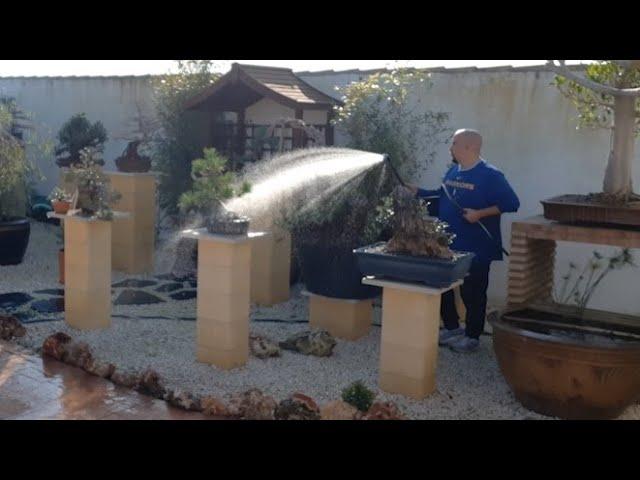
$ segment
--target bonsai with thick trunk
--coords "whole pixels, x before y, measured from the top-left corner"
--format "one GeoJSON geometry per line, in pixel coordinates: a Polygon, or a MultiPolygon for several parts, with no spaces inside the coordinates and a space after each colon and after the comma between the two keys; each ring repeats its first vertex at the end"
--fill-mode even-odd
{"type": "Polygon", "coordinates": [[[634,158],[635,137],[640,131],[639,125],[640,111],[640,60],[617,60],[595,63],[587,67],[585,77],[567,68],[563,60],[549,60],[548,65],[557,75],[555,84],[565,96],[572,100],[578,109],[581,126],[607,128],[612,131],[611,147],[603,183],[603,194],[600,199],[609,202],[616,203],[640,200],[640,196],[633,193],[632,176],[632,166],[634,158]]]}

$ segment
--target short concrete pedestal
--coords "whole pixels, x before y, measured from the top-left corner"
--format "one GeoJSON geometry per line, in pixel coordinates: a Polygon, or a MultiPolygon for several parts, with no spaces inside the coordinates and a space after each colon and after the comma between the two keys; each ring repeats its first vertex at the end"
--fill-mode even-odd
{"type": "Polygon", "coordinates": [[[156,173],[137,173],[107,172],[113,189],[121,194],[122,198],[118,201],[114,208],[131,214],[128,218],[114,220],[112,239],[112,261],[113,269],[133,274],[151,273],[154,267],[156,205],[156,173]]]}
{"type": "Polygon", "coordinates": [[[229,369],[241,366],[247,362],[249,353],[249,318],[250,296],[251,242],[249,236],[231,236],[210,234],[204,229],[186,230],[181,233],[186,237],[198,239],[197,332],[197,361],[212,364],[223,369],[229,369]]]}
{"type": "Polygon", "coordinates": [[[421,284],[383,280],[372,277],[365,277],[362,283],[383,288],[382,325],[379,382],[380,388],[389,393],[397,393],[416,399],[422,399],[435,391],[436,385],[435,381],[437,360],[441,294],[462,284],[461,280],[445,288],[430,288],[421,284]]]}
{"type": "Polygon", "coordinates": [[[309,322],[310,326],[328,331],[332,336],[348,340],[357,340],[368,333],[372,323],[373,313],[372,300],[342,299],[323,296],[304,291],[303,295],[309,296],[309,322]]]}
{"type": "Polygon", "coordinates": [[[104,221],[74,216],[68,216],[64,218],[65,240],[65,322],[71,326],[83,330],[91,330],[111,327],[111,234],[112,226],[110,221],[104,221]]]}
{"type": "Polygon", "coordinates": [[[251,244],[251,301],[262,306],[270,306],[287,301],[290,294],[290,288],[291,237],[289,233],[284,232],[270,232],[266,234],[254,232],[250,232],[251,244]]]}

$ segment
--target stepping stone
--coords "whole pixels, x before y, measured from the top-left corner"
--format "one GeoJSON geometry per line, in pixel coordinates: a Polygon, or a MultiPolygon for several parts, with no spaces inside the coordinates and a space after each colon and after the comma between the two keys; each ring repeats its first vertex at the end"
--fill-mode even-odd
{"type": "Polygon", "coordinates": [[[183,285],[180,283],[169,283],[164,285],[163,285],[155,289],[155,291],[160,292],[171,292],[182,288],[183,285]]]}
{"type": "Polygon", "coordinates": [[[175,278],[173,274],[171,273],[165,273],[167,274],[155,275],[154,277],[161,280],[174,280],[175,278]]]}
{"type": "Polygon", "coordinates": [[[175,300],[186,300],[196,298],[197,294],[197,290],[186,290],[184,291],[178,292],[170,295],[171,298],[175,300]]]}
{"type": "Polygon", "coordinates": [[[164,303],[164,300],[152,294],[143,291],[137,290],[129,290],[129,289],[121,292],[117,299],[115,300],[114,305],[140,305],[147,304],[164,303]]]}
{"type": "Polygon", "coordinates": [[[10,309],[14,309],[25,304],[33,299],[33,297],[25,293],[19,292],[14,292],[12,293],[0,294],[0,308],[9,310],[10,309]]]}
{"type": "Polygon", "coordinates": [[[34,320],[35,320],[35,314],[29,311],[25,311],[21,312],[18,312],[12,313],[12,317],[13,316],[18,319],[21,323],[28,323],[34,320]]]}
{"type": "Polygon", "coordinates": [[[64,296],[64,289],[43,289],[45,290],[41,290],[33,292],[33,293],[40,294],[44,294],[58,296],[64,296]]]}
{"type": "Polygon", "coordinates": [[[118,283],[112,284],[112,287],[118,288],[122,287],[143,288],[149,286],[157,285],[157,281],[148,280],[128,279],[118,283]]]}
{"type": "Polygon", "coordinates": [[[30,305],[31,309],[32,309],[40,313],[53,313],[64,312],[64,298],[56,298],[54,299],[50,299],[42,300],[34,302],[30,305]]]}

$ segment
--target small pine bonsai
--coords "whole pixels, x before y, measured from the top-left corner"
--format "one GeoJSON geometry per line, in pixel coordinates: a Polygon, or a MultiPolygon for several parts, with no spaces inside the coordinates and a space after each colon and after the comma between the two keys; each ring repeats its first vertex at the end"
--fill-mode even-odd
{"type": "Polygon", "coordinates": [[[221,201],[246,193],[250,191],[250,185],[246,182],[242,184],[239,192],[234,190],[233,185],[235,179],[233,172],[227,170],[227,159],[212,148],[204,148],[204,157],[194,160],[192,164],[192,177],[194,182],[192,190],[186,192],[181,195],[179,202],[179,206],[182,212],[196,211],[205,215],[214,214],[222,208],[221,201]]]}
{"type": "Polygon", "coordinates": [[[360,381],[356,381],[343,390],[342,395],[342,400],[363,412],[368,411],[372,404],[375,397],[375,394],[360,381]]]}
{"type": "MultiPolygon", "coordinates": [[[[104,145],[108,138],[106,130],[102,123],[98,121],[93,124],[87,119],[85,113],[80,113],[70,118],[61,128],[57,136],[59,144],[54,151],[57,157],[56,163],[60,167],[66,167],[82,163],[80,152],[86,148],[91,148],[96,152],[102,152],[104,145]]],[[[94,162],[99,165],[104,165],[104,160],[95,158],[94,162]]]]}

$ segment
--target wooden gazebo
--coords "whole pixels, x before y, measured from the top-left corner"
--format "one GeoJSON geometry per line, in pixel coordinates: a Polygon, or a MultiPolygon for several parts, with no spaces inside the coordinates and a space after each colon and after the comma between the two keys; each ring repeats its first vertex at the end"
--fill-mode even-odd
{"type": "Polygon", "coordinates": [[[219,79],[210,87],[185,103],[185,109],[209,113],[210,123],[209,144],[231,158],[243,156],[248,149],[260,149],[252,154],[257,158],[261,158],[265,152],[273,153],[278,147],[274,147],[274,142],[265,142],[256,147],[255,139],[264,138],[266,130],[271,136],[282,139],[281,149],[290,150],[307,147],[311,141],[314,146],[324,145],[329,146],[334,144],[333,129],[331,122],[333,108],[339,101],[323,93],[296,76],[291,69],[246,65],[234,63],[230,71],[219,79]],[[302,120],[304,124],[321,132],[321,142],[308,136],[303,129],[283,127],[282,131],[278,125],[283,119],[302,120]]]}

